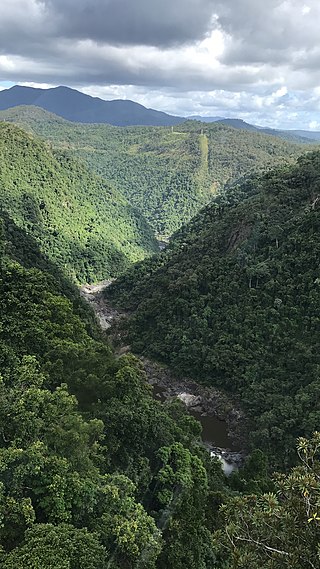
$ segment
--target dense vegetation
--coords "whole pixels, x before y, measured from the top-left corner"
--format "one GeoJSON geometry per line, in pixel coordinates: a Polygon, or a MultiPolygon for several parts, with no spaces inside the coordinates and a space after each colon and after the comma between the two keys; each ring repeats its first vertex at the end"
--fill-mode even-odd
{"type": "Polygon", "coordinates": [[[117,275],[132,262],[141,259],[146,255],[156,251],[157,245],[152,231],[137,210],[131,206],[123,196],[103,180],[62,152],[53,152],[47,145],[14,126],[6,123],[0,123],[0,208],[8,212],[17,225],[27,231],[35,237],[43,251],[75,280],[82,282],[97,280],[117,275]]]}
{"type": "Polygon", "coordinates": [[[0,569],[223,569],[319,569],[320,434],[310,434],[319,419],[316,339],[319,306],[318,243],[320,158],[318,154],[301,160],[299,166],[283,173],[269,173],[262,179],[251,179],[223,194],[189,226],[181,230],[165,253],[136,266],[112,291],[133,310],[141,303],[130,325],[135,349],[147,349],[162,359],[171,359],[177,370],[196,373],[197,365],[204,380],[209,381],[212,367],[217,383],[240,394],[245,405],[252,396],[253,413],[262,415],[255,423],[253,443],[262,432],[262,445],[273,457],[278,451],[275,436],[292,450],[294,436],[304,431],[311,439],[298,439],[299,465],[288,473],[270,477],[266,455],[255,449],[240,471],[225,480],[219,464],[200,445],[200,425],[186,413],[180,400],[161,404],[153,399],[139,360],[130,355],[115,357],[66,272],[81,280],[114,273],[128,262],[118,263],[99,244],[117,239],[115,246],[131,258],[139,251],[152,250],[152,236],[123,198],[68,157],[53,152],[15,127],[1,124],[0,292],[0,569]],[[88,210],[101,238],[91,246],[98,264],[86,252],[88,210]],[[121,230],[134,233],[143,227],[146,244],[126,249],[121,230]],[[134,217],[137,224],[126,227],[121,212],[134,217]],[[70,248],[70,236],[78,239],[79,248],[70,248]]]}
{"type": "Polygon", "coordinates": [[[154,400],[137,361],[129,355],[116,360],[93,325],[91,315],[81,303],[78,293],[62,279],[56,279],[57,270],[40,252],[34,240],[19,228],[6,216],[2,224],[0,288],[1,307],[0,322],[1,407],[0,412],[0,566],[6,569],[55,569],[153,568],[158,557],[158,567],[184,567],[184,558],[190,558],[190,567],[206,567],[205,559],[214,557],[210,544],[214,521],[205,506],[211,503],[217,505],[224,486],[221,470],[198,445],[199,425],[176,404],[166,408],[154,400]],[[38,267],[32,267],[32,259],[37,259],[38,267]],[[191,529],[190,519],[195,520],[191,529]]]}
{"type": "Polygon", "coordinates": [[[312,144],[315,140],[319,140],[319,136],[314,136],[320,133],[314,133],[311,131],[302,131],[299,135],[299,131],[281,130],[276,130],[271,128],[265,127],[258,127],[244,121],[240,119],[220,119],[216,122],[221,122],[234,128],[248,130],[266,134],[270,136],[274,136],[279,137],[285,140],[302,144],[312,144]]]}
{"type": "Polygon", "coordinates": [[[320,255],[320,197],[319,193],[320,153],[314,153],[301,158],[296,166],[270,171],[260,177],[251,177],[222,194],[193,221],[176,235],[167,251],[159,256],[136,265],[107,292],[119,304],[133,313],[127,323],[129,340],[135,352],[147,354],[170,365],[177,373],[190,375],[197,380],[223,388],[239,396],[252,422],[251,441],[253,447],[264,449],[276,465],[290,465],[294,456],[295,439],[302,435],[310,436],[319,425],[320,299],[319,261],[320,255]]]}
{"type": "Polygon", "coordinates": [[[306,149],[305,145],[294,144],[268,135],[236,129],[222,124],[206,124],[190,121],[175,127],[141,127],[119,128],[101,124],[89,125],[70,123],[43,110],[31,107],[19,107],[0,113],[0,118],[17,123],[37,134],[70,156],[79,158],[96,173],[102,176],[139,210],[159,236],[169,236],[183,224],[191,219],[224,185],[253,170],[259,170],[269,165],[291,162],[306,149]]]}
{"type": "Polygon", "coordinates": [[[319,460],[320,442],[320,432],[308,440],[302,438],[298,440],[298,455],[301,463],[287,475],[279,474],[274,477],[275,491],[256,495],[237,496],[220,509],[222,529],[215,534],[215,539],[223,560],[226,556],[229,560],[221,566],[227,569],[320,569],[320,518],[319,514],[320,484],[320,464],[319,460]]]}
{"type": "Polygon", "coordinates": [[[59,276],[59,270],[41,254],[35,241],[5,216],[0,243],[0,335],[0,398],[0,565],[2,569],[173,569],[283,569],[319,568],[320,531],[318,510],[320,466],[318,460],[320,442],[318,433],[310,440],[299,440],[300,466],[290,473],[268,481],[265,460],[260,452],[253,454],[241,472],[231,477],[228,487],[219,466],[199,445],[199,426],[177,402],[164,406],[153,399],[137,360],[130,355],[115,359],[95,327],[90,313],[82,303],[75,289],[59,276]]]}

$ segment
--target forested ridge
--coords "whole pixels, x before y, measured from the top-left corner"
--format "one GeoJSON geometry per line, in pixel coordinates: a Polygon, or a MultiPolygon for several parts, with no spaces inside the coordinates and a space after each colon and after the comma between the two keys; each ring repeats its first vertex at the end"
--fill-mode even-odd
{"type": "Polygon", "coordinates": [[[0,92],[0,109],[10,109],[18,105],[35,106],[50,111],[71,121],[76,121],[80,123],[106,123],[116,125],[174,125],[183,121],[183,118],[174,116],[151,108],[147,108],[136,102],[127,99],[123,100],[119,99],[109,101],[96,97],[91,96],[66,86],[61,86],[45,89],[19,85],[15,85],[0,92]]]}
{"type": "Polygon", "coordinates": [[[254,569],[301,569],[319,567],[319,454],[320,442],[318,433],[309,440],[300,439],[297,445],[302,464],[286,475],[269,478],[266,459],[261,452],[255,452],[247,460],[243,469],[226,480],[216,459],[212,459],[199,443],[199,424],[185,412],[182,403],[176,401],[163,405],[153,399],[138,360],[129,355],[115,358],[95,324],[90,311],[80,298],[77,291],[41,252],[35,240],[5,215],[1,221],[0,256],[0,357],[1,367],[0,390],[0,569],[254,569]]]}
{"type": "Polygon", "coordinates": [[[252,171],[258,171],[270,165],[293,162],[306,149],[305,145],[281,140],[273,136],[233,128],[224,124],[207,124],[191,121],[172,127],[115,127],[101,124],[89,125],[72,123],[36,107],[18,107],[0,112],[0,119],[12,122],[40,136],[54,147],[80,160],[104,179],[138,209],[159,236],[169,236],[187,222],[227,184],[252,171]]]}
{"type": "Polygon", "coordinates": [[[8,213],[18,226],[34,236],[43,252],[77,282],[90,282],[117,275],[132,263],[157,250],[157,245],[153,232],[139,212],[117,191],[103,179],[93,174],[78,161],[74,160],[61,151],[54,152],[43,142],[13,125],[0,122],[0,208],[8,213]]]}
{"type": "Polygon", "coordinates": [[[6,216],[2,223],[0,291],[1,304],[0,319],[1,402],[0,421],[0,566],[6,569],[30,568],[83,569],[146,567],[167,567],[182,566],[185,556],[196,558],[190,566],[201,567],[202,558],[213,557],[213,550],[203,550],[215,525],[204,509],[225,487],[220,467],[198,445],[199,425],[176,404],[164,407],[153,399],[137,360],[129,356],[116,359],[96,328],[90,312],[80,299],[78,292],[62,278],[55,266],[42,255],[35,241],[6,216]],[[193,531],[189,526],[191,518],[197,520],[193,531]],[[198,530],[203,540],[198,541],[198,530]]]}
{"type": "MultiPolygon", "coordinates": [[[[319,380],[317,375],[319,334],[319,196],[320,156],[316,154],[302,158],[297,166],[255,177],[230,187],[177,234],[166,251],[134,266],[111,290],[111,296],[132,311],[128,330],[133,349],[167,361],[178,371],[219,386],[239,396],[252,422],[251,452],[241,469],[226,479],[219,463],[201,444],[200,426],[176,399],[163,404],[154,399],[139,360],[130,354],[116,358],[74,283],[115,276],[132,262],[157,249],[153,235],[147,224],[120,193],[60,149],[58,152],[12,125],[0,124],[0,541],[0,569],[276,569],[319,569],[320,434],[314,433],[319,423],[319,380]],[[272,475],[274,465],[282,467],[284,474],[272,475]]],[[[197,168],[199,187],[205,187],[210,153],[208,136],[200,132],[194,135],[201,160],[197,168]]]]}
{"type": "Polygon", "coordinates": [[[320,153],[312,153],[299,159],[297,165],[269,171],[261,176],[251,176],[223,192],[188,225],[175,235],[168,249],[158,256],[134,266],[107,291],[109,297],[132,314],[124,324],[129,342],[136,353],[142,353],[169,364],[180,375],[186,374],[201,382],[225,389],[239,398],[250,420],[250,441],[253,448],[261,448],[269,457],[273,465],[287,467],[295,460],[295,441],[298,436],[310,436],[319,426],[320,417],[319,404],[320,285],[319,274],[320,242],[319,238],[320,224],[320,153]]]}

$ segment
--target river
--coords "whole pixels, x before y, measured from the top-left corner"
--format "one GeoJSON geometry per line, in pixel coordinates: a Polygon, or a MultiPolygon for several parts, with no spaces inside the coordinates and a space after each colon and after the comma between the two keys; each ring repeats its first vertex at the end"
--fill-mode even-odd
{"type": "MultiPolygon", "coordinates": [[[[176,395],[186,406],[189,413],[200,422],[202,429],[201,437],[204,445],[209,451],[212,456],[218,458],[221,462],[224,473],[228,476],[242,463],[243,457],[240,449],[236,443],[232,440],[228,433],[228,427],[227,422],[212,415],[205,415],[203,412],[193,409],[190,405],[194,396],[183,392],[176,395]]],[[[153,395],[155,399],[165,402],[168,398],[166,395],[166,388],[160,385],[153,384],[153,395]]]]}
{"type": "MultiPolygon", "coordinates": [[[[141,358],[148,381],[152,385],[154,397],[162,402],[177,397],[186,405],[188,412],[202,424],[202,441],[212,456],[218,457],[227,476],[243,461],[243,456],[234,436],[230,436],[230,425],[241,421],[241,412],[235,408],[226,414],[225,409],[228,405],[224,395],[213,389],[207,389],[187,379],[182,380],[175,378],[169,368],[162,366],[145,358],[141,358]],[[224,420],[226,415],[229,420],[224,420]]],[[[81,294],[91,306],[95,312],[102,329],[106,331],[123,315],[107,303],[102,291],[113,282],[109,280],[95,285],[86,285],[81,288],[81,294]]]]}

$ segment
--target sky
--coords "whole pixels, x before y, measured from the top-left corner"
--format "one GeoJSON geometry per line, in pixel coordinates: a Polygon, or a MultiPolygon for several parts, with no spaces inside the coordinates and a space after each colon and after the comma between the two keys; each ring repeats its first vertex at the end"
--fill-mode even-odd
{"type": "Polygon", "coordinates": [[[320,130],[320,0],[205,0],[0,0],[0,90],[15,84],[45,87],[66,85],[107,100],[119,98],[134,100],[146,106],[182,116],[197,115],[241,118],[255,124],[277,128],[297,128],[320,130]]]}

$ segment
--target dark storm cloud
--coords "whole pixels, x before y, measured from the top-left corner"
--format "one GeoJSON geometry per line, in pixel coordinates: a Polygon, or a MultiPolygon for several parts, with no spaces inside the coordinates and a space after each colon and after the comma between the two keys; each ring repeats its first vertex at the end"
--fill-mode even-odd
{"type": "Polygon", "coordinates": [[[76,0],[46,0],[52,14],[56,18],[63,36],[95,40],[102,42],[121,44],[138,44],[160,46],[165,46],[193,41],[203,37],[209,28],[215,0],[76,0]]]}
{"type": "MultiPolygon", "coordinates": [[[[190,0],[0,0],[0,54],[8,56],[19,56],[38,64],[36,76],[42,76],[42,81],[61,81],[63,77],[78,78],[79,83],[101,83],[175,86],[189,89],[193,81],[194,88],[226,88],[235,89],[251,83],[256,84],[258,71],[261,81],[265,81],[267,73],[273,82],[276,69],[286,66],[294,72],[316,66],[318,55],[313,46],[317,45],[320,6],[319,0],[306,0],[307,6],[296,0],[190,0]],[[181,56],[181,49],[196,46],[215,29],[220,30],[224,37],[224,49],[219,57],[220,67],[215,66],[208,57],[202,61],[200,57],[191,53],[181,56]]],[[[14,77],[16,65],[7,65],[7,70],[2,66],[3,79],[14,77]]],[[[22,70],[27,74],[28,68],[22,70]]]]}
{"type": "Polygon", "coordinates": [[[304,3],[299,0],[270,0],[263,2],[256,0],[219,0],[216,4],[216,9],[219,15],[219,24],[224,31],[229,34],[229,41],[222,62],[231,65],[240,64],[263,63],[278,65],[287,63],[299,65],[301,52],[307,56],[317,43],[318,27],[320,12],[320,4],[318,0],[308,0],[304,3]]]}
{"type": "MultiPolygon", "coordinates": [[[[205,36],[210,28],[215,0],[31,0],[1,0],[1,5],[4,1],[4,12],[14,15],[10,22],[17,26],[21,24],[21,33],[26,38],[31,30],[42,36],[45,35],[77,39],[89,39],[107,44],[169,46],[194,41],[205,36]]],[[[5,28],[3,31],[7,36],[5,28]]]]}
{"type": "Polygon", "coordinates": [[[87,40],[107,45],[142,45],[163,48],[188,44],[204,38],[211,28],[215,0],[0,0],[0,54],[13,54],[38,58],[49,58],[54,49],[58,52],[61,41],[71,40],[76,48],[76,41],[87,40]]]}
{"type": "MultiPolygon", "coordinates": [[[[90,42],[81,43],[76,47],[68,41],[61,44],[59,49],[47,46],[46,50],[35,63],[31,58],[28,62],[23,58],[16,58],[14,69],[9,65],[7,69],[2,68],[2,79],[9,80],[18,75],[19,81],[30,82],[30,74],[33,81],[57,84],[88,85],[140,85],[155,89],[167,88],[182,91],[220,89],[234,90],[250,88],[253,78],[252,70],[240,68],[218,68],[212,71],[205,66],[199,65],[197,57],[193,62],[184,51],[167,54],[156,51],[146,52],[143,47],[127,48],[100,47],[90,42]],[[168,56],[171,62],[168,66],[168,56]]],[[[261,72],[259,76],[267,81],[269,77],[261,72]]]]}
{"type": "Polygon", "coordinates": [[[266,108],[284,114],[290,105],[282,93],[304,91],[303,99],[297,95],[292,99],[301,107],[304,99],[311,108],[319,108],[320,78],[320,48],[318,38],[318,23],[320,19],[320,0],[0,0],[0,80],[30,83],[63,84],[95,91],[109,97],[111,92],[126,95],[123,86],[127,86],[127,94],[139,93],[141,101],[148,105],[148,95],[151,101],[167,101],[171,112],[179,112],[179,107],[174,108],[174,99],[184,101],[183,92],[193,93],[205,108],[205,93],[209,93],[208,104],[216,113],[215,99],[220,108],[243,112],[246,108],[262,114],[266,108]],[[157,91],[158,95],[153,98],[150,93],[157,91]]]}

